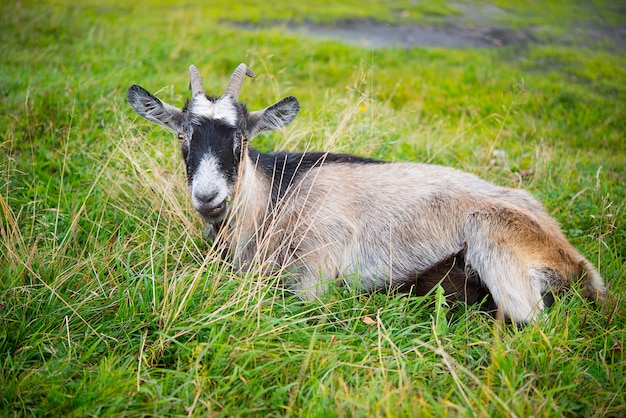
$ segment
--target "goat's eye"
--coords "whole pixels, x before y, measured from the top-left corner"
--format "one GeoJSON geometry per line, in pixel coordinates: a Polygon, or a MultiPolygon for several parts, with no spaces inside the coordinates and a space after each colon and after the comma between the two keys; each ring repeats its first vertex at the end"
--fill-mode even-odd
{"type": "Polygon", "coordinates": [[[185,137],[182,132],[181,134],[180,131],[177,135],[178,139],[181,143],[185,141],[185,137]]]}

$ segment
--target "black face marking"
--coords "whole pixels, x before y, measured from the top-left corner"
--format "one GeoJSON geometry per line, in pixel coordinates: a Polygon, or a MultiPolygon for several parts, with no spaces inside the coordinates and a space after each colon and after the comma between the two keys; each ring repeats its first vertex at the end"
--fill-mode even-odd
{"type": "Polygon", "coordinates": [[[183,138],[181,149],[186,168],[187,179],[194,209],[209,223],[215,224],[222,221],[226,215],[236,181],[241,157],[242,142],[245,137],[244,130],[247,124],[247,112],[246,107],[226,95],[218,98],[196,95],[192,100],[187,102],[184,109],[181,123],[178,132],[183,138]]]}
{"type": "Polygon", "coordinates": [[[220,170],[224,174],[230,185],[234,184],[236,177],[240,156],[236,152],[235,144],[239,137],[237,130],[219,121],[206,119],[199,125],[194,125],[192,137],[187,149],[183,148],[183,155],[186,164],[188,181],[190,184],[203,158],[210,156],[214,157],[218,162],[220,170]]]}

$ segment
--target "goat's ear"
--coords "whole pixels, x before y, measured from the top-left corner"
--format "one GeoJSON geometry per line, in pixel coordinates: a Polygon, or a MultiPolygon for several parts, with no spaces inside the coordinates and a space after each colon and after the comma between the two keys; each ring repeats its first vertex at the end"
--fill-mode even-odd
{"type": "Polygon", "coordinates": [[[181,125],[182,111],[175,107],[163,102],[143,88],[137,85],[132,85],[127,92],[127,99],[130,104],[139,115],[154,123],[158,124],[176,133],[179,131],[181,125]]]}
{"type": "Polygon", "coordinates": [[[252,138],[259,133],[278,129],[287,125],[293,121],[299,111],[300,107],[298,100],[294,96],[289,96],[263,110],[252,112],[248,115],[248,137],[252,138]]]}

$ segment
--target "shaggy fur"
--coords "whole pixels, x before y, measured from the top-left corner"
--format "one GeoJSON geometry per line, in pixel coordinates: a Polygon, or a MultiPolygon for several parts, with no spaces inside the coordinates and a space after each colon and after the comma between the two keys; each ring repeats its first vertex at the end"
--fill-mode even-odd
{"type": "MultiPolygon", "coordinates": [[[[354,156],[323,153],[298,154],[294,153],[262,154],[247,146],[249,139],[260,132],[279,128],[291,122],[299,110],[298,100],[290,96],[264,110],[251,113],[229,93],[215,99],[199,92],[182,111],[164,103],[140,87],[131,86],[127,99],[139,114],[177,133],[181,140],[194,207],[217,233],[217,240],[224,245],[236,265],[266,273],[288,275],[288,287],[305,299],[313,299],[326,292],[330,282],[339,281],[363,291],[379,291],[392,288],[411,289],[422,295],[440,283],[448,297],[472,303],[487,301],[487,306],[497,309],[498,315],[519,322],[530,321],[553,300],[553,294],[561,292],[581,278],[584,296],[601,301],[607,293],[602,278],[593,266],[567,241],[557,224],[531,195],[524,191],[497,186],[465,172],[441,166],[413,163],[390,163],[354,156]]],[[[232,87],[233,79],[240,83],[247,68],[243,65],[238,77],[233,76],[226,91],[239,91],[240,85],[232,87]]]]}

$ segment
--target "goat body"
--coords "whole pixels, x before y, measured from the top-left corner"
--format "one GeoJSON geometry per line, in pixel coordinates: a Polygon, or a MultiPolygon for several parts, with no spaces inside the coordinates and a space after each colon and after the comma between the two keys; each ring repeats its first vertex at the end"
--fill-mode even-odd
{"type": "Polygon", "coordinates": [[[132,85],[127,94],[129,102],[140,115],[177,133],[181,142],[194,207],[215,231],[218,241],[224,243],[235,264],[249,268],[261,265],[261,272],[287,273],[289,288],[306,299],[312,299],[326,292],[329,283],[337,280],[366,291],[413,287],[422,295],[441,282],[449,298],[475,303],[488,296],[500,315],[517,322],[529,321],[551,302],[551,293],[566,290],[575,280],[582,279],[583,296],[601,301],[607,293],[602,279],[596,270],[565,238],[558,225],[532,196],[525,191],[501,187],[459,170],[435,165],[412,163],[392,163],[347,155],[326,153],[288,153],[262,154],[248,146],[249,139],[259,132],[280,128],[293,121],[299,109],[298,100],[289,97],[263,110],[250,113],[237,99],[244,75],[254,75],[243,63],[232,76],[225,94],[218,98],[205,96],[197,69],[190,67],[193,98],[182,111],[164,103],[140,87],[132,85]]]}

